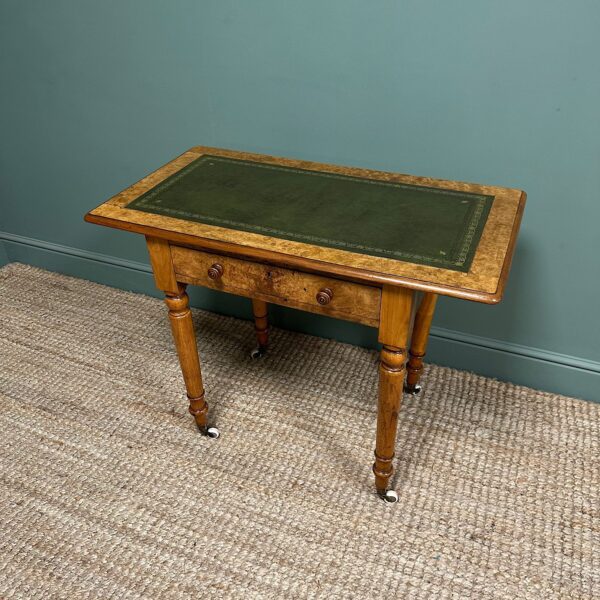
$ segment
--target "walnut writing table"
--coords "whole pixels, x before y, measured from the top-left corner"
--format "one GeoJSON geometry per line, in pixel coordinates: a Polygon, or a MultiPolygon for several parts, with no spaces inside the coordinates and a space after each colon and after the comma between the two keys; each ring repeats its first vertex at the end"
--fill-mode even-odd
{"type": "Polygon", "coordinates": [[[525,201],[524,191],[336,166],[196,146],[85,215],[86,221],[145,234],[157,288],[164,291],[191,412],[201,432],[218,438],[218,429],[208,426],[208,415],[195,336],[186,291],[187,284],[199,285],[252,298],[258,347],[253,356],[264,354],[268,339],[267,303],[279,304],[377,327],[382,346],[379,373],[379,393],[374,472],[377,492],[386,500],[395,501],[398,495],[389,488],[402,390],[417,394],[429,331],[438,294],[493,304],[502,298],[525,201]]]}

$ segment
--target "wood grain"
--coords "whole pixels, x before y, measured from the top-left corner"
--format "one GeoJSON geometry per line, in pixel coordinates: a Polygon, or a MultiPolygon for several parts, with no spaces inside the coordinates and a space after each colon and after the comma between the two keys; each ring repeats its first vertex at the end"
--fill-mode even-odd
{"type": "Polygon", "coordinates": [[[152,267],[153,274],[157,288],[165,292],[178,293],[179,289],[173,266],[170,247],[168,242],[163,239],[146,236],[146,241],[152,267]]]}
{"type": "Polygon", "coordinates": [[[375,327],[378,325],[381,290],[375,287],[290,270],[225,256],[212,254],[179,246],[172,246],[171,251],[177,280],[247,297],[352,321],[375,327]],[[317,295],[327,287],[333,291],[333,299],[326,305],[318,304],[317,295]],[[216,263],[223,266],[223,275],[218,279],[211,279],[208,275],[208,270],[216,263]]]}
{"type": "Polygon", "coordinates": [[[416,313],[411,340],[409,355],[409,360],[407,366],[406,390],[413,393],[417,388],[418,383],[423,370],[423,362],[426,352],[430,329],[435,309],[437,298],[437,294],[426,293],[423,297],[416,313]]]}
{"type": "Polygon", "coordinates": [[[379,494],[383,494],[389,487],[389,480],[393,473],[393,461],[395,454],[396,431],[405,375],[406,350],[410,330],[415,294],[411,289],[388,286],[384,286],[382,295],[379,340],[383,345],[380,356],[378,407],[375,459],[373,470],[375,477],[376,488],[379,494]]]}
{"type": "Polygon", "coordinates": [[[193,322],[189,305],[189,300],[184,284],[178,282],[174,270],[170,246],[165,240],[147,237],[146,241],[157,287],[165,292],[172,332],[189,401],[189,412],[193,415],[198,427],[204,430],[207,424],[208,406],[205,400],[200,364],[193,322]]]}
{"type": "Polygon", "coordinates": [[[269,332],[268,321],[268,304],[261,300],[253,299],[252,302],[254,322],[255,322],[255,332],[259,350],[263,350],[267,348],[268,344],[268,336],[269,332]]]}
{"type": "Polygon", "coordinates": [[[189,299],[185,291],[185,286],[180,286],[178,293],[167,293],[165,301],[169,309],[169,316],[174,340],[184,380],[189,401],[189,411],[193,416],[198,427],[203,430],[207,425],[208,406],[205,400],[205,393],[202,380],[200,364],[191,312],[189,306],[189,299]]]}
{"type": "Polygon", "coordinates": [[[268,339],[267,303],[274,303],[378,327],[382,346],[379,373],[378,410],[374,470],[377,492],[385,494],[392,476],[397,424],[406,370],[407,346],[412,323],[415,318],[408,386],[415,386],[420,374],[437,293],[494,304],[501,299],[506,283],[526,198],[525,193],[518,190],[315,163],[205,147],[194,147],[85,215],[87,221],[146,235],[156,285],[165,292],[173,334],[190,403],[190,410],[200,428],[206,428],[208,408],[206,403],[194,330],[185,285],[190,283],[252,298],[258,347],[266,347],[268,339]],[[414,185],[420,185],[494,196],[493,204],[468,273],[334,249],[163,216],[126,208],[129,203],[203,154],[209,154],[305,169],[414,185]],[[416,315],[416,290],[426,292],[416,315]]]}
{"type": "Polygon", "coordinates": [[[525,193],[519,190],[376,171],[316,163],[206,147],[195,147],[109,200],[86,215],[87,221],[146,234],[199,248],[267,262],[287,267],[328,274],[366,283],[391,284],[489,303],[497,303],[503,294],[526,197],[525,193]],[[465,273],[302,243],[163,216],[126,208],[127,204],[203,154],[210,154],[306,169],[415,185],[420,185],[490,195],[495,198],[469,272],[465,273]]]}

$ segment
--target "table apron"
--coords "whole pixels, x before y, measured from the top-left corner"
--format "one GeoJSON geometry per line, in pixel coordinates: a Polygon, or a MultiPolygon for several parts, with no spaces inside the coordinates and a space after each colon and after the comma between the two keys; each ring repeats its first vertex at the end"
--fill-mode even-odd
{"type": "Polygon", "coordinates": [[[176,245],[171,245],[171,253],[175,275],[178,281],[210,288],[242,296],[259,299],[271,303],[351,321],[374,327],[379,325],[381,298],[381,288],[274,266],[206,252],[176,245]]]}

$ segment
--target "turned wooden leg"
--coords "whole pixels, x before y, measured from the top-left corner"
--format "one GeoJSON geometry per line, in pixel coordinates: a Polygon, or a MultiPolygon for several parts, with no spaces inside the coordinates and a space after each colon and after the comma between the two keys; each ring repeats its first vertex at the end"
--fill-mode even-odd
{"type": "Polygon", "coordinates": [[[185,285],[179,284],[178,293],[167,292],[165,301],[169,309],[169,316],[174,340],[177,351],[189,401],[189,411],[193,416],[199,429],[211,437],[218,437],[219,433],[216,428],[207,426],[208,406],[205,397],[195,334],[188,296],[185,290],[185,285]]]}
{"type": "Polygon", "coordinates": [[[383,290],[379,334],[379,341],[383,344],[379,369],[379,387],[376,443],[374,469],[376,489],[381,498],[394,503],[398,496],[393,490],[389,490],[389,481],[393,473],[397,425],[405,374],[405,364],[407,356],[407,346],[410,329],[414,291],[403,288],[385,286],[383,290]]]}
{"type": "Polygon", "coordinates": [[[426,352],[429,334],[437,299],[437,294],[431,293],[425,293],[422,299],[416,314],[415,319],[410,347],[406,381],[404,390],[408,393],[413,394],[418,394],[422,387],[418,384],[423,370],[423,362],[426,352]]]}
{"type": "Polygon", "coordinates": [[[253,299],[252,302],[253,311],[255,326],[255,330],[258,346],[251,353],[252,358],[259,358],[265,354],[268,344],[268,336],[269,332],[268,323],[268,304],[261,300],[253,299]]]}
{"type": "Polygon", "coordinates": [[[214,438],[219,437],[219,431],[214,427],[207,427],[208,406],[204,398],[205,394],[202,379],[196,340],[191,312],[189,308],[189,298],[185,291],[186,285],[178,282],[173,266],[170,244],[165,240],[147,236],[146,240],[153,271],[156,286],[166,294],[165,301],[168,307],[173,336],[184,380],[189,401],[189,412],[193,415],[199,429],[208,436],[214,438]]]}

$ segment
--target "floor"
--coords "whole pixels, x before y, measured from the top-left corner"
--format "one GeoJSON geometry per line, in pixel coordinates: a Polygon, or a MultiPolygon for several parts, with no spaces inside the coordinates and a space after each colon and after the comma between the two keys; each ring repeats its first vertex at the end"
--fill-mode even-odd
{"type": "Polygon", "coordinates": [[[0,598],[244,598],[587,599],[600,598],[600,405],[525,388],[437,366],[427,367],[421,396],[404,398],[398,436],[396,488],[401,499],[393,506],[380,501],[373,491],[372,464],[376,413],[377,355],[370,350],[275,329],[269,354],[257,362],[248,357],[254,341],[251,323],[200,311],[194,313],[212,418],[223,434],[217,441],[200,436],[190,415],[162,301],[13,263],[0,270],[0,598]]]}

